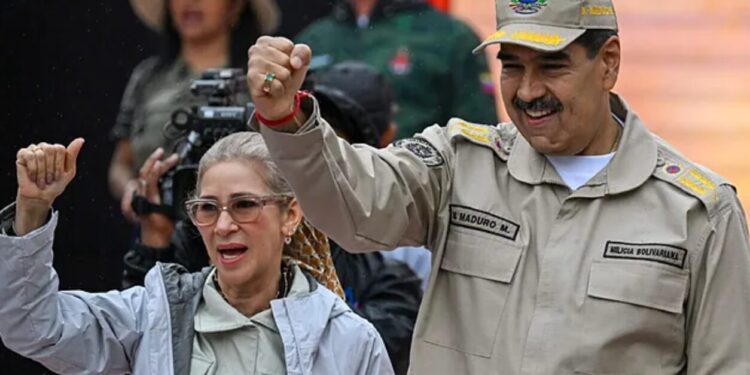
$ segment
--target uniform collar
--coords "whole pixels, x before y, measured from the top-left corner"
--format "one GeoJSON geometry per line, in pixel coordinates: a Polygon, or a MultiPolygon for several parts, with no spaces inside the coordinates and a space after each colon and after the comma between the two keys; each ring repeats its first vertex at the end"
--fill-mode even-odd
{"type": "MultiPolygon", "coordinates": [[[[391,17],[404,10],[424,8],[430,6],[423,0],[379,0],[370,16],[370,23],[383,19],[391,17]]],[[[340,22],[345,22],[356,23],[356,16],[350,3],[349,0],[340,0],[335,4],[333,11],[333,17],[340,22]]]]}
{"type": "MultiPolygon", "coordinates": [[[[197,332],[206,333],[225,332],[249,326],[260,325],[278,333],[278,329],[273,316],[271,309],[267,309],[260,312],[251,317],[247,317],[243,315],[228,303],[221,295],[216,288],[213,281],[213,275],[216,271],[214,268],[208,276],[203,288],[203,301],[199,306],[195,316],[194,324],[194,328],[197,332]]],[[[310,287],[308,280],[297,265],[293,265],[293,281],[287,298],[305,293],[309,293],[310,287]]]]}
{"type": "MultiPolygon", "coordinates": [[[[651,134],[635,113],[630,108],[625,101],[615,94],[610,94],[610,101],[613,114],[625,122],[621,141],[616,153],[608,166],[575,193],[580,196],[594,196],[606,194],[618,194],[632,190],[643,184],[652,175],[657,163],[657,145],[651,134]]],[[[515,179],[528,184],[537,185],[543,183],[564,184],[559,176],[543,155],[534,150],[525,138],[519,135],[515,142],[508,161],[509,172],[515,179]]]]}

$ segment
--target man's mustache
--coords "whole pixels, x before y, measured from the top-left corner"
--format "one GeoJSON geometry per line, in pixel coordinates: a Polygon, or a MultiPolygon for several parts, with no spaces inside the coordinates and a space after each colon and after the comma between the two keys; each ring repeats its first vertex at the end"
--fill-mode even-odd
{"type": "Polygon", "coordinates": [[[562,110],[562,106],[561,102],[552,96],[548,96],[535,99],[529,102],[522,100],[516,96],[513,98],[512,103],[514,107],[521,111],[531,110],[532,111],[548,111],[546,110],[558,111],[562,110]]]}

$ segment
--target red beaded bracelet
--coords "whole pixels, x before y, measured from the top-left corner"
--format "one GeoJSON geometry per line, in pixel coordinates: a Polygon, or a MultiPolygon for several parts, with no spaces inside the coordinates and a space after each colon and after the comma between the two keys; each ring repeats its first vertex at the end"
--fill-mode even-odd
{"type": "Polygon", "coordinates": [[[285,116],[276,120],[267,119],[260,115],[260,113],[256,111],[255,116],[260,123],[267,127],[276,127],[287,123],[291,121],[296,117],[300,110],[301,106],[302,99],[309,97],[309,93],[305,91],[298,91],[295,95],[294,99],[295,103],[292,112],[285,116]]]}

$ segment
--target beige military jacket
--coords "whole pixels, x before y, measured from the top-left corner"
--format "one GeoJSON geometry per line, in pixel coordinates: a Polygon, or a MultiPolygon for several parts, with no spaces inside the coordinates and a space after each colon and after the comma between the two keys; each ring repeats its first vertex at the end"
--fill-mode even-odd
{"type": "Polygon", "coordinates": [[[715,174],[691,162],[649,132],[622,100],[613,95],[613,113],[625,123],[621,144],[610,164],[582,188],[571,193],[544,156],[535,152],[510,123],[491,127],[451,120],[446,128],[434,126],[412,139],[399,141],[384,150],[345,143],[315,112],[296,135],[261,129],[272,155],[295,190],[307,217],[346,249],[364,251],[425,244],[434,254],[433,270],[415,331],[412,351],[411,374],[426,374],[750,374],[750,247],[745,216],[732,187],[715,174]]]}

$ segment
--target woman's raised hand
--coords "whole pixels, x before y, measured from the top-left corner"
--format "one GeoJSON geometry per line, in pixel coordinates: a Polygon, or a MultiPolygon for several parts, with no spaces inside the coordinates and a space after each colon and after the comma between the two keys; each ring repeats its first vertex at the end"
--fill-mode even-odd
{"type": "Polygon", "coordinates": [[[250,94],[258,112],[263,117],[270,120],[280,119],[291,113],[294,108],[295,95],[301,87],[310,64],[311,54],[310,48],[303,44],[295,44],[287,38],[263,36],[248,51],[248,66],[247,81],[250,94]]]}
{"type": "Polygon", "coordinates": [[[76,175],[76,165],[77,159],[84,142],[83,138],[77,138],[66,147],[59,144],[51,144],[43,143],[31,145],[18,151],[16,161],[18,189],[16,201],[16,230],[18,235],[23,235],[42,225],[49,209],[57,197],[61,194],[76,175]]]}

